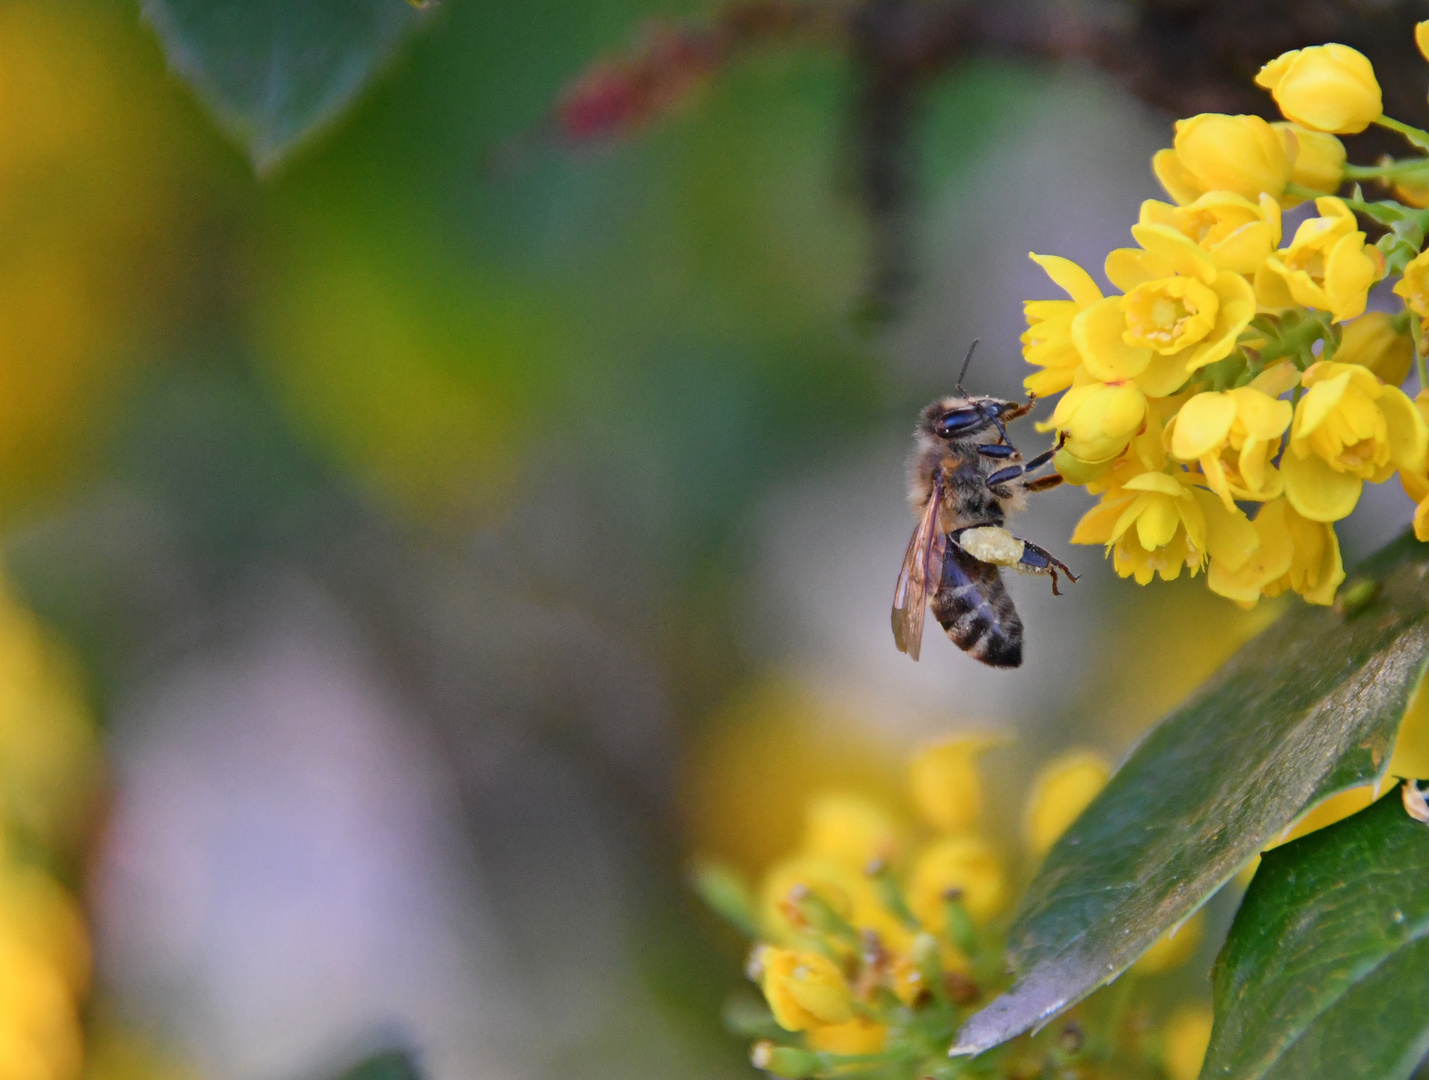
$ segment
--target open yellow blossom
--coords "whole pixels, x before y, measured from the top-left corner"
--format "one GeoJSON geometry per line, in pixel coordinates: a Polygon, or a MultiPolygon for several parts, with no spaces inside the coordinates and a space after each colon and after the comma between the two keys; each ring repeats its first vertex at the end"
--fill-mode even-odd
{"type": "Polygon", "coordinates": [[[1398,328],[1395,317],[1383,312],[1370,312],[1344,325],[1341,343],[1334,355],[1335,362],[1364,366],[1388,385],[1399,385],[1406,379],[1412,366],[1414,354],[1413,341],[1406,329],[1398,328]]]}
{"type": "Polygon", "coordinates": [[[1270,460],[1279,453],[1281,437],[1291,424],[1294,410],[1289,402],[1279,400],[1250,385],[1228,391],[1199,393],[1184,404],[1170,426],[1172,456],[1185,463],[1198,463],[1210,489],[1220,496],[1227,509],[1233,511],[1235,499],[1265,501],[1281,494],[1282,478],[1270,460]]]}
{"type": "Polygon", "coordinates": [[[1023,832],[1027,845],[1034,858],[1041,858],[1105,786],[1110,774],[1109,764],[1098,755],[1080,750],[1053,761],[1041,771],[1035,780],[1024,811],[1023,832]]]}
{"type": "Polygon", "coordinates": [[[947,894],[953,890],[959,891],[968,913],[976,922],[985,922],[1000,912],[1007,902],[1007,883],[1002,863],[988,843],[977,836],[951,836],[935,841],[924,848],[913,867],[907,887],[907,902],[912,912],[929,932],[942,934],[946,925],[947,894]]]}
{"type": "Polygon", "coordinates": [[[1266,64],[1256,77],[1256,84],[1269,90],[1286,119],[1316,131],[1344,134],[1358,134],[1383,114],[1382,94],[1370,61],[1359,51],[1344,45],[1331,43],[1287,52],[1266,64]]]}
{"type": "Polygon", "coordinates": [[[847,1055],[863,1055],[880,1053],[884,1048],[887,1038],[887,1028],[883,1025],[863,1017],[856,1016],[844,1023],[812,1027],[807,1030],[805,1038],[810,1049],[820,1052],[847,1055]]]}
{"type": "Polygon", "coordinates": [[[1075,321],[1073,331],[1089,373],[1100,379],[1141,377],[1142,389],[1153,396],[1166,396],[1183,386],[1189,373],[1228,356],[1255,312],[1255,295],[1242,274],[1218,269],[1213,256],[1189,236],[1170,225],[1138,223],[1131,230],[1140,247],[1113,250],[1106,260],[1106,275],[1126,295],[1094,304],[1075,321]],[[1117,355],[1109,336],[1119,333],[1122,345],[1153,353],[1138,369],[1117,376],[1099,369],[1098,362],[1117,355]],[[1085,323],[1090,329],[1078,338],[1078,325],[1085,323]],[[1120,315],[1120,331],[1112,311],[1120,315]]]}
{"type": "Polygon", "coordinates": [[[1209,255],[1216,269],[1251,275],[1267,257],[1275,251],[1281,239],[1281,211],[1278,201],[1264,194],[1257,203],[1232,192],[1212,190],[1186,205],[1179,206],[1149,199],[1142,203],[1139,224],[1165,226],[1175,229],[1202,248],[1209,255]]]}
{"type": "Polygon", "coordinates": [[[1285,521],[1285,513],[1290,511],[1284,499],[1275,499],[1261,509],[1252,523],[1258,542],[1245,560],[1236,565],[1212,558],[1208,571],[1207,584],[1212,591],[1247,608],[1253,607],[1273,584],[1287,577],[1294,563],[1294,542],[1285,521]]]}
{"type": "Polygon", "coordinates": [[[1291,182],[1325,195],[1333,195],[1343,185],[1347,155],[1344,145],[1335,135],[1306,128],[1286,121],[1271,124],[1286,142],[1287,153],[1292,159],[1291,182]]]}
{"type": "Polygon", "coordinates": [[[1070,300],[1039,300],[1026,302],[1023,308],[1029,326],[1021,337],[1025,360],[1042,369],[1026,377],[1024,385],[1028,392],[1041,396],[1055,394],[1070,387],[1081,359],[1072,340],[1071,329],[1074,318],[1087,307],[1103,298],[1102,292],[1087,272],[1070,260],[1056,256],[1044,256],[1029,252],[1029,257],[1045,270],[1052,281],[1069,295],[1070,300]]]}
{"type": "Polygon", "coordinates": [[[1383,482],[1397,469],[1411,473],[1422,473],[1429,444],[1429,427],[1408,397],[1396,387],[1386,385],[1360,365],[1321,361],[1309,367],[1303,378],[1307,391],[1296,408],[1288,448],[1282,459],[1286,495],[1296,512],[1312,521],[1331,522],[1343,518],[1355,508],[1364,481],[1383,482]]]}
{"type": "Polygon", "coordinates": [[[897,825],[888,813],[878,804],[859,796],[846,793],[831,792],[814,796],[807,805],[803,848],[805,852],[830,858],[860,872],[872,861],[892,859],[898,853],[900,837],[897,825]]]}
{"type": "Polygon", "coordinates": [[[1402,298],[1409,309],[1422,318],[1429,317],[1429,250],[1418,255],[1405,267],[1400,281],[1395,284],[1393,292],[1402,298]]]}
{"type": "Polygon", "coordinates": [[[851,991],[841,971],[830,959],[818,952],[763,946],[757,952],[755,960],[760,984],[777,1023],[786,1030],[798,1031],[847,1023],[853,1016],[851,991]]]}
{"type": "Polygon", "coordinates": [[[1289,247],[1269,257],[1255,275],[1255,293],[1261,304],[1269,308],[1287,308],[1296,304],[1329,312],[1337,322],[1352,319],[1364,311],[1369,289],[1383,273],[1383,257],[1375,247],[1365,245],[1365,234],[1359,230],[1354,215],[1340,198],[1326,197],[1315,200],[1320,216],[1301,223],[1289,247]]]}
{"type": "Polygon", "coordinates": [[[1145,472],[1106,492],[1098,505],[1087,512],[1078,523],[1071,542],[1085,544],[1102,543],[1112,550],[1114,568],[1121,577],[1134,576],[1139,584],[1148,584],[1158,573],[1164,580],[1175,580],[1184,568],[1195,574],[1203,567],[1208,556],[1219,557],[1227,567],[1239,570],[1259,542],[1250,523],[1239,510],[1227,511],[1216,496],[1193,485],[1193,478],[1186,473],[1145,472]]]}
{"type": "Polygon", "coordinates": [[[1203,114],[1176,121],[1173,148],[1157,152],[1151,166],[1165,190],[1180,204],[1192,203],[1208,191],[1229,191],[1257,201],[1262,193],[1279,200],[1291,178],[1292,164],[1280,134],[1259,116],[1203,114]]]}
{"type": "Polygon", "coordinates": [[[998,743],[998,739],[990,735],[976,734],[945,739],[926,746],[915,755],[909,766],[909,788],[913,800],[923,817],[937,829],[947,832],[972,830],[981,817],[983,799],[982,786],[977,764],[981,755],[998,743]]]}

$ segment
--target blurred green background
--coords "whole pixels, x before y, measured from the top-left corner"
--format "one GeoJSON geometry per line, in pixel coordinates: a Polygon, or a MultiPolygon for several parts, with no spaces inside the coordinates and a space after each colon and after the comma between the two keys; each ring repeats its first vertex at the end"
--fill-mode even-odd
{"type": "MultiPolygon", "coordinates": [[[[884,794],[915,741],[966,727],[1005,729],[1020,742],[990,757],[996,799],[1009,823],[1036,762],[1071,745],[1117,754],[1272,613],[1243,613],[1188,581],[1144,590],[1114,578],[1099,552],[1065,544],[1085,498],[1074,490],[1045,496],[1022,528],[1086,576],[1055,601],[1039,578],[1012,583],[1028,628],[1027,666],[1012,675],[978,667],[938,634],[914,666],[890,642],[888,602],[909,529],[902,463],[915,410],[950,387],[968,341],[984,341],[968,383],[984,393],[1018,394],[1021,300],[1053,295],[1025,255],[1030,248],[1098,265],[1155,191],[1147,163],[1170,127],[1092,72],[973,62],[933,86],[918,122],[912,294],[895,319],[871,330],[858,323],[870,236],[851,184],[850,75],[841,57],[814,46],[762,51],[733,65],[681,113],[611,144],[573,148],[529,138],[575,73],[627,44],[643,18],[699,13],[694,3],[449,0],[430,14],[346,117],[261,179],[177,77],[132,2],[5,0],[0,12],[0,505],[11,587],[63,643],[104,742],[105,780],[81,779],[97,807],[55,863],[84,898],[97,960],[89,1024],[111,1017],[202,1077],[329,1077],[370,1051],[404,1048],[431,1078],[745,1076],[744,1047],[719,1030],[720,1002],[741,977],[740,945],[688,895],[682,874],[694,852],[756,869],[793,843],[804,796],[831,783],[884,794]]],[[[1406,520],[1390,491],[1345,535],[1347,563],[1406,520]]]]}

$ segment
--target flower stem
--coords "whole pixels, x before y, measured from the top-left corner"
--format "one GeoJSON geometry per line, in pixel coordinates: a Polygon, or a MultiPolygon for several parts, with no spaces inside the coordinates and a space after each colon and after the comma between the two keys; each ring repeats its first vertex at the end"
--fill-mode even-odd
{"type": "Polygon", "coordinates": [[[1416,158],[1412,159],[1392,161],[1384,166],[1368,166],[1346,165],[1343,173],[1347,179],[1375,179],[1400,176],[1420,172],[1429,172],[1429,158],[1416,158]]]}
{"type": "Polygon", "coordinates": [[[1382,115],[1374,122],[1379,126],[1398,133],[1414,146],[1423,150],[1429,150],[1429,133],[1423,130],[1382,115]]]}

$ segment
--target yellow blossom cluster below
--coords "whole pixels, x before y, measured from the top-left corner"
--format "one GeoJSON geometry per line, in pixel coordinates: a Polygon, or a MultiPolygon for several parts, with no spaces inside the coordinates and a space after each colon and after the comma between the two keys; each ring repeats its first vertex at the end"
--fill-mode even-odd
{"type": "MultiPolygon", "coordinates": [[[[878,803],[848,792],[826,792],[810,800],[798,849],[767,870],[756,892],[753,920],[760,940],[751,956],[750,975],[759,983],[774,1019],[798,1049],[762,1042],[755,1047],[756,1064],[780,1075],[823,1075],[822,1066],[848,1055],[864,1060],[903,1053],[917,1009],[935,1000],[969,1008],[993,993],[1004,968],[998,932],[1016,893],[1015,863],[986,830],[978,758],[997,741],[969,735],[927,746],[911,763],[907,784],[917,823],[909,825],[878,803]]],[[[1022,831],[1026,867],[1040,859],[1107,783],[1109,765],[1097,755],[1077,751],[1055,761],[1039,774],[1025,803],[1022,831]]],[[[1198,919],[1154,947],[1136,966],[1137,974],[1151,974],[1183,965],[1201,938],[1198,919]]],[[[1168,1037],[1155,1059],[1174,1077],[1194,1077],[1206,1039],[1168,1037]]],[[[1208,1011],[1199,1003],[1176,1022],[1208,1033],[1208,1011]]]]}
{"type": "MultiPolygon", "coordinates": [[[[1143,583],[1206,571],[1209,588],[1245,606],[1292,589],[1312,603],[1329,604],[1345,576],[1334,524],[1354,511],[1365,482],[1380,483],[1397,474],[1419,506],[1414,525],[1421,540],[1429,539],[1429,396],[1411,400],[1399,387],[1411,370],[1429,313],[1429,252],[1409,260],[1393,290],[1405,303],[1401,313],[1366,311],[1370,291],[1389,271],[1381,246],[1370,244],[1355,214],[1368,204],[1336,196],[1350,171],[1339,135],[1357,133],[1372,124],[1413,131],[1383,116],[1380,91],[1370,62],[1353,48],[1331,44],[1288,52],[1266,64],[1255,81],[1270,92],[1286,121],[1272,124],[1257,116],[1199,115],[1177,122],[1173,146],[1155,154],[1151,167],[1172,201],[1147,200],[1130,232],[1136,245],[1110,252],[1103,269],[1115,292],[1106,295],[1087,271],[1063,257],[1031,254],[1067,298],[1026,302],[1025,359],[1037,369],[1024,382],[1033,395],[1060,395],[1047,428],[1066,435],[1055,464],[1063,477],[1101,498],[1074,531],[1073,543],[1106,545],[1118,573],[1143,583]],[[1313,199],[1313,211],[1286,237],[1281,212],[1313,199]]],[[[1429,46],[1429,22],[1415,36],[1429,46]]]]}

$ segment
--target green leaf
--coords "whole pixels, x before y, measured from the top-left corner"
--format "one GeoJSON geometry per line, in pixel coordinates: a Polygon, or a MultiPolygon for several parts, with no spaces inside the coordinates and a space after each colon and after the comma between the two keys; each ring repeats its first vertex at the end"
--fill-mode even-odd
{"type": "Polygon", "coordinates": [[[402,36],[422,18],[410,4],[395,0],[143,0],[142,13],[158,33],[170,63],[214,113],[221,126],[247,149],[259,173],[271,171],[291,149],[342,114],[378,69],[391,57],[402,36]]]}
{"type": "Polygon", "coordinates": [[[1429,1048],[1429,859],[1429,827],[1408,816],[1397,789],[1362,812],[1265,855],[1238,913],[1213,974],[1217,1015],[1202,1076],[1242,1080],[1371,1080],[1398,1080],[1409,1076],[1429,1048]]]}
{"type": "Polygon", "coordinates": [[[1330,795],[1379,776],[1386,766],[1400,721],[1429,657],[1429,547],[1406,535],[1368,561],[1355,576],[1382,587],[1359,590],[1366,602],[1346,613],[1298,605],[1243,649],[1203,688],[1148,735],[1104,790],[1050,852],[1027,891],[1009,934],[1011,957],[1019,977],[1012,989],[969,1020],[959,1033],[953,1053],[977,1054],[1047,1020],[1124,971],[1168,930],[1182,922],[1299,816],[1330,795]]]}

